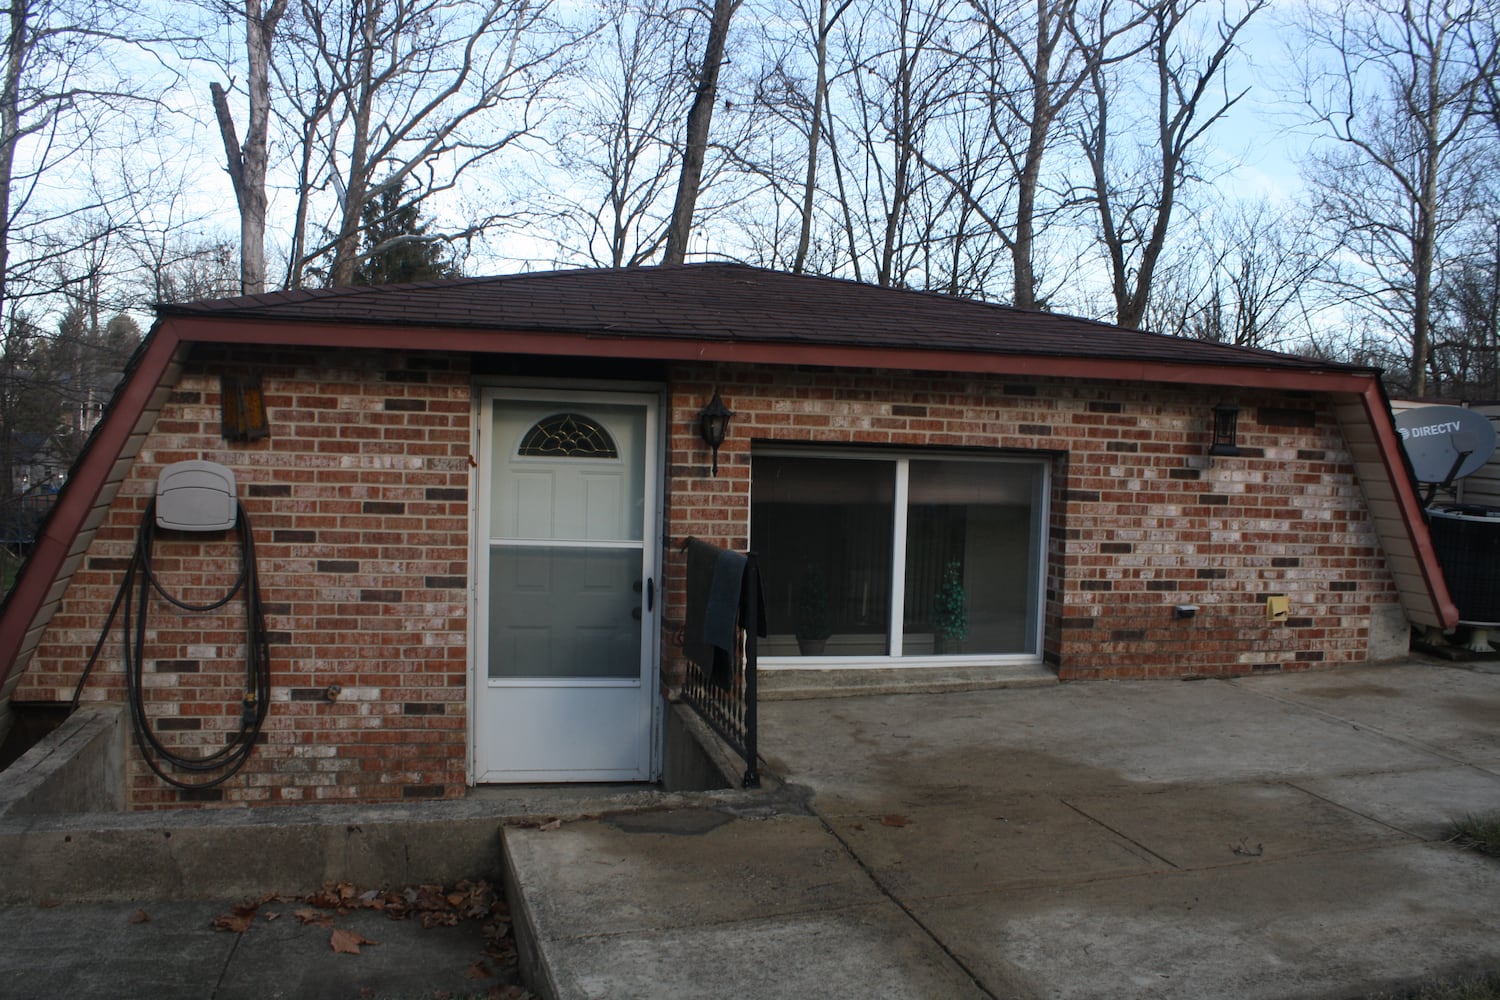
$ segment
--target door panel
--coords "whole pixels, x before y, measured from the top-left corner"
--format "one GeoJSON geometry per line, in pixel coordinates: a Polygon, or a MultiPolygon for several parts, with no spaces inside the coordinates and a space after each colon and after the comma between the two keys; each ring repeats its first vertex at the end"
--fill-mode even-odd
{"type": "Polygon", "coordinates": [[[478,563],[482,568],[474,633],[477,668],[474,725],[475,777],[480,782],[556,780],[649,780],[653,775],[656,739],[654,701],[655,636],[654,609],[643,606],[642,595],[655,570],[657,546],[646,512],[656,511],[656,404],[655,397],[596,393],[555,393],[544,397],[492,389],[484,395],[481,426],[490,430],[481,477],[478,563]]]}

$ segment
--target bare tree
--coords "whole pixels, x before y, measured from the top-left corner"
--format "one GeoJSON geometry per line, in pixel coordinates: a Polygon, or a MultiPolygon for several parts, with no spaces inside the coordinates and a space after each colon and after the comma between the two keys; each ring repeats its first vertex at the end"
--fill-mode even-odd
{"type": "Polygon", "coordinates": [[[858,262],[856,274],[882,285],[907,286],[925,252],[919,241],[957,233],[957,227],[939,225],[931,212],[948,210],[955,202],[944,193],[922,192],[927,185],[947,185],[929,165],[937,158],[934,150],[947,148],[955,131],[950,127],[972,89],[956,70],[967,63],[953,58],[952,44],[960,20],[957,1],[888,0],[865,9],[864,17],[842,34],[843,62],[852,69],[840,78],[843,113],[838,119],[847,152],[833,160],[843,208],[849,257],[858,262]]]}
{"type": "Polygon", "coordinates": [[[614,267],[636,266],[657,258],[666,239],[672,181],[680,171],[681,147],[676,131],[680,110],[689,97],[689,74],[682,70],[679,55],[688,48],[690,29],[683,19],[694,15],[662,0],[610,0],[605,11],[606,27],[593,38],[593,46],[572,87],[573,98],[568,113],[557,115],[554,142],[558,160],[546,169],[561,168],[573,182],[568,190],[550,192],[564,255],[614,267]]]}
{"type": "Polygon", "coordinates": [[[1430,394],[1458,398],[1500,399],[1500,269],[1500,221],[1493,214],[1482,223],[1467,227],[1464,233],[1450,241],[1433,293],[1427,389],[1430,394]]]}
{"type": "Polygon", "coordinates": [[[1429,371],[1433,294],[1445,238],[1457,231],[1476,206],[1477,174],[1483,154],[1475,142],[1480,100],[1496,69],[1495,19],[1500,12],[1490,0],[1353,0],[1307,20],[1306,37],[1332,59],[1331,69],[1310,75],[1305,85],[1304,104],[1335,147],[1312,156],[1307,173],[1320,213],[1333,230],[1347,264],[1329,270],[1328,281],[1342,303],[1376,317],[1405,344],[1408,390],[1419,397],[1426,391],[1429,371]]]}
{"type": "Polygon", "coordinates": [[[1147,9],[1148,40],[1142,51],[1150,66],[1152,109],[1149,126],[1137,126],[1128,113],[1123,124],[1117,115],[1125,92],[1118,71],[1112,67],[1106,47],[1125,43],[1119,35],[1106,35],[1090,44],[1087,116],[1077,131],[1089,174],[1085,190],[1097,217],[1097,237],[1108,261],[1117,324],[1136,329],[1145,318],[1156,270],[1183,187],[1193,178],[1193,157],[1200,139],[1245,95],[1224,90],[1224,67],[1244,26],[1266,6],[1267,0],[1250,0],[1239,13],[1220,17],[1215,25],[1219,43],[1205,53],[1195,52],[1191,25],[1209,5],[1203,0],[1158,0],[1147,9]],[[1153,138],[1137,148],[1118,149],[1116,140],[1133,127],[1153,138]]]}
{"type": "Polygon", "coordinates": [[[1036,267],[1038,228],[1055,209],[1044,209],[1039,201],[1046,187],[1042,167],[1047,154],[1055,147],[1058,126],[1095,68],[1135,56],[1137,49],[1116,45],[1119,38],[1139,27],[1142,15],[1137,9],[1118,16],[1111,0],[1091,4],[1078,0],[1035,0],[1034,5],[969,0],[985,30],[986,130],[1005,165],[1004,176],[1014,179],[1009,204],[994,204],[986,214],[992,218],[996,235],[1009,251],[1012,273],[1012,305],[1034,309],[1039,303],[1036,267]]]}
{"type": "Polygon", "coordinates": [[[1254,348],[1288,349],[1301,340],[1311,305],[1306,292],[1325,261],[1306,234],[1306,226],[1283,207],[1261,200],[1223,206],[1180,242],[1192,250],[1175,256],[1170,267],[1158,267],[1157,284],[1146,313],[1146,326],[1158,332],[1254,348]]]}
{"type": "Polygon", "coordinates": [[[828,49],[830,36],[840,19],[849,9],[854,0],[844,0],[830,11],[829,0],[819,0],[813,29],[815,78],[806,124],[807,147],[805,176],[802,189],[797,245],[791,271],[800,274],[804,270],[812,237],[814,204],[817,191],[818,172],[824,126],[824,110],[828,103],[828,49]]]}
{"type": "Polygon", "coordinates": [[[1026,37],[1015,23],[992,4],[978,1],[973,5],[988,29],[992,66],[1013,60],[1022,70],[1024,85],[1017,89],[996,87],[990,130],[1004,148],[1016,179],[1015,223],[1009,243],[1013,276],[1012,304],[1020,308],[1034,308],[1037,302],[1033,255],[1036,232],[1037,201],[1043,159],[1051,143],[1053,125],[1086,79],[1081,47],[1069,46],[1069,26],[1076,13],[1077,0],[1036,0],[1034,27],[1026,37]],[[1023,141],[1013,142],[1010,120],[1023,126],[1023,141]]]}
{"type": "Polygon", "coordinates": [[[1111,0],[1089,4],[1076,0],[1037,0],[1033,3],[970,0],[973,16],[981,28],[984,41],[964,54],[973,67],[973,95],[981,112],[963,126],[952,148],[962,154],[948,167],[923,158],[925,164],[954,186],[969,210],[988,227],[988,236],[1004,246],[1011,266],[1011,304],[1021,308],[1039,308],[1049,297],[1038,288],[1039,233],[1060,211],[1067,198],[1060,196],[1048,207],[1041,201],[1050,186],[1042,171],[1045,158],[1055,148],[1061,123],[1097,64],[1107,65],[1136,56],[1144,42],[1132,48],[1116,45],[1116,40],[1138,28],[1144,15],[1133,8],[1118,16],[1111,0]]]}
{"type": "Polygon", "coordinates": [[[266,183],[270,90],[270,59],[276,27],[286,9],[287,0],[272,0],[268,8],[259,0],[246,0],[243,12],[235,11],[235,16],[243,18],[246,28],[248,127],[244,144],[239,145],[226,90],[218,81],[210,84],[211,98],[219,126],[241,221],[240,258],[242,294],[257,294],[264,291],[266,282],[265,235],[267,204],[266,183]]]}
{"type": "MultiPolygon", "coordinates": [[[[409,209],[436,193],[456,189],[469,169],[533,134],[574,37],[557,24],[544,0],[355,0],[350,7],[336,0],[304,0],[298,10],[288,12],[282,34],[287,53],[272,69],[300,88],[289,116],[299,125],[291,158],[301,171],[289,284],[299,284],[314,261],[333,286],[351,283],[361,258],[361,229],[365,206],[389,190],[410,190],[409,209]],[[318,203],[324,206],[321,240],[306,241],[318,203]]],[[[444,228],[440,219],[430,236],[448,241],[470,238],[498,220],[498,213],[444,228]]]]}
{"type": "Polygon", "coordinates": [[[127,68],[134,56],[150,52],[149,17],[82,0],[11,0],[5,10],[4,66],[0,71],[0,318],[10,316],[23,300],[52,297],[56,292],[57,263],[123,225],[121,192],[128,180],[108,171],[108,151],[144,143],[159,111],[160,83],[127,68]]]}
{"type": "Polygon", "coordinates": [[[235,244],[226,240],[197,239],[184,242],[170,242],[164,245],[156,263],[146,269],[153,303],[176,303],[231,296],[237,294],[242,286],[243,275],[236,262],[238,257],[235,244]]]}
{"type": "Polygon", "coordinates": [[[702,177],[721,71],[725,58],[731,21],[740,4],[740,0],[715,0],[709,12],[709,26],[701,64],[695,83],[693,100],[687,115],[678,187],[670,219],[662,262],[666,264],[681,264],[685,258],[695,210],[702,186],[702,177]]]}

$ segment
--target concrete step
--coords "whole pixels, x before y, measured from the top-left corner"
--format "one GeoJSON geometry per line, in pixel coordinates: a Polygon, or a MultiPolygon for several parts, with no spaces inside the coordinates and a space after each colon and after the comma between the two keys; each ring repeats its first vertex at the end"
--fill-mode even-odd
{"type": "Polygon", "coordinates": [[[934,693],[1016,687],[1032,687],[1056,685],[1059,679],[1045,663],[1023,664],[844,669],[761,669],[758,674],[758,699],[765,701],[792,700],[886,694],[934,693]]]}
{"type": "Polygon", "coordinates": [[[706,997],[764,998],[813,997],[888,998],[933,997],[980,1000],[985,996],[962,967],[884,892],[815,815],[739,815],[719,809],[692,808],[578,821],[537,828],[506,828],[504,839],[512,916],[526,982],[542,1000],[699,1000],[706,997]]]}

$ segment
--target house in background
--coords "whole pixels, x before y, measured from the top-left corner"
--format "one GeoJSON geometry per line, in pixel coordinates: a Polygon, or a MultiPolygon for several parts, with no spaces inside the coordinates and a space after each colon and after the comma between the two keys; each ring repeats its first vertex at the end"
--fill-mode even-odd
{"type": "Polygon", "coordinates": [[[64,479],[68,461],[62,454],[55,435],[40,432],[24,431],[11,432],[7,430],[11,480],[6,495],[0,497],[0,545],[13,554],[24,554],[30,551],[39,525],[49,510],[64,479]]]}
{"type": "MultiPolygon", "coordinates": [[[[269,710],[258,747],[241,772],[210,791],[180,792],[131,757],[128,800],[137,809],[195,802],[385,801],[460,796],[471,783],[654,780],[661,770],[662,680],[680,656],[686,537],[758,552],[769,618],[761,671],[894,671],[917,676],[1108,678],[1220,676],[1338,666],[1404,655],[1411,624],[1451,627],[1456,621],[1376,372],[938,296],[721,264],[517,275],[397,286],[298,291],[165,307],[73,474],[0,617],[0,696],[30,701],[70,700],[119,589],[162,469],[186,460],[227,467],[250,523],[269,646],[269,710]],[[716,393],[733,415],[717,450],[704,443],[701,415],[716,393]],[[246,386],[265,435],[242,433],[246,386]]],[[[161,739],[192,754],[223,746],[243,716],[246,617],[238,605],[192,614],[156,602],[144,649],[142,701],[161,739]]],[[[203,602],[234,579],[236,537],[158,531],[152,554],[163,586],[203,602]]],[[[84,702],[125,698],[115,638],[81,691],[84,702]]]]}

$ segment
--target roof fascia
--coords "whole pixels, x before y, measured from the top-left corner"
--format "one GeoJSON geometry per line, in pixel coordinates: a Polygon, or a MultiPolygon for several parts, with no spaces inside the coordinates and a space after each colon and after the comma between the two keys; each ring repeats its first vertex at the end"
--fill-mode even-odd
{"type": "Polygon", "coordinates": [[[84,523],[107,484],[112,470],[181,344],[173,332],[159,326],[152,331],[140,357],[88,443],[88,447],[68,477],[35,547],[0,612],[0,688],[8,681],[23,650],[24,641],[56,580],[84,523]]]}
{"type": "Polygon", "coordinates": [[[1011,354],[794,343],[741,342],[700,339],[614,336],[608,334],[368,324],[273,322],[240,318],[168,317],[160,325],[172,327],[183,342],[356,349],[363,348],[576,357],[886,369],[1204,385],[1228,387],[1359,393],[1375,378],[1374,372],[1320,369],[1302,370],[1260,366],[1023,354],[1011,354]]]}
{"type": "Polygon", "coordinates": [[[1415,478],[1395,426],[1388,399],[1379,379],[1372,379],[1361,395],[1364,411],[1379,444],[1379,452],[1388,478],[1402,512],[1402,520],[1410,543],[1417,556],[1424,583],[1432,599],[1435,611],[1445,629],[1453,629],[1459,625],[1459,611],[1453,600],[1431,539],[1424,505],[1418,495],[1415,478]]]}

